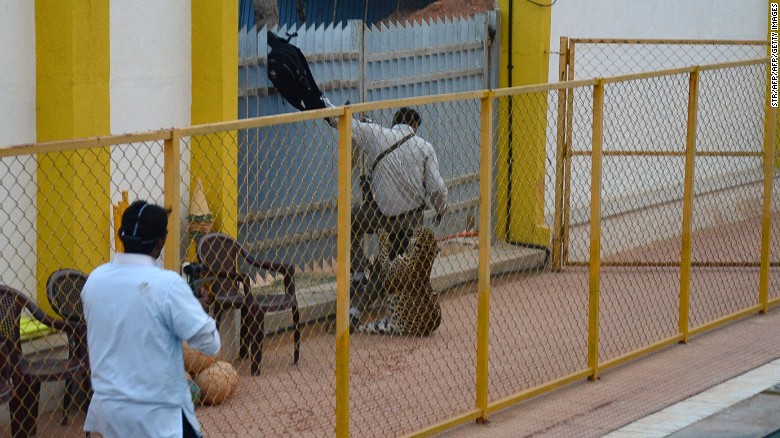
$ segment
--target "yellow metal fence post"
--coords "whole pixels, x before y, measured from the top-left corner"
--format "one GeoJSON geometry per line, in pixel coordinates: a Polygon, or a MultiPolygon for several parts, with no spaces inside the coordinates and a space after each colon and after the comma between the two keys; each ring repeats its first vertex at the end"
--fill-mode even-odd
{"type": "Polygon", "coordinates": [[[487,91],[481,101],[480,172],[479,224],[478,275],[478,304],[476,378],[476,408],[481,412],[476,422],[483,423],[487,421],[488,403],[489,323],[490,299],[490,253],[491,231],[491,193],[493,126],[493,95],[492,91],[487,91]]]}
{"type": "Polygon", "coordinates": [[[338,189],[337,210],[337,270],[336,333],[336,437],[349,437],[349,424],[350,420],[349,411],[349,333],[349,281],[351,222],[351,207],[352,151],[351,147],[352,131],[352,112],[350,108],[346,107],[343,115],[339,117],[338,126],[338,172],[337,185],[338,189]]]}
{"type": "MultiPolygon", "coordinates": [[[[562,248],[562,264],[565,265],[569,262],[569,241],[570,237],[569,232],[571,197],[571,178],[572,158],[571,151],[573,143],[573,129],[574,97],[574,89],[569,86],[566,93],[566,130],[565,137],[568,144],[564,165],[564,173],[566,181],[563,196],[563,225],[562,248]]],[[[566,56],[567,73],[566,73],[567,81],[575,81],[575,40],[569,38],[569,44],[566,56]]]]}
{"type": "Polygon", "coordinates": [[[764,147],[764,188],[762,222],[761,250],[760,263],[759,288],[759,303],[761,307],[760,313],[766,313],[768,309],[768,302],[770,255],[771,225],[772,209],[771,205],[773,185],[773,176],[775,156],[775,148],[774,141],[776,133],[776,109],[767,104],[766,113],[764,147]]]}
{"type": "Polygon", "coordinates": [[[696,139],[698,96],[699,68],[690,73],[689,84],[688,107],[686,144],[682,230],[680,277],[680,293],[678,329],[682,337],[681,343],[687,343],[689,334],[689,317],[691,262],[692,262],[691,237],[693,202],[696,139]]]}
{"type": "Polygon", "coordinates": [[[166,208],[170,209],[170,213],[168,227],[168,237],[164,250],[164,260],[165,268],[171,270],[178,271],[180,265],[181,253],[181,222],[180,209],[181,205],[180,186],[180,137],[177,129],[172,129],[170,138],[164,140],[164,203],[166,208]]]}
{"type": "Polygon", "coordinates": [[[589,284],[589,319],[588,342],[588,366],[592,371],[589,380],[596,380],[598,376],[599,334],[599,297],[601,252],[600,254],[601,198],[602,162],[604,100],[604,80],[600,78],[594,87],[593,96],[592,145],[591,205],[590,232],[590,261],[589,284]]]}
{"type": "MultiPolygon", "coordinates": [[[[564,201],[564,175],[566,151],[566,111],[567,93],[568,89],[559,89],[558,92],[556,156],[555,194],[554,205],[555,210],[554,217],[554,227],[552,235],[551,265],[553,270],[558,271],[562,270],[562,247],[564,223],[563,203],[564,201]]],[[[568,38],[561,36],[560,41],[559,68],[559,74],[558,78],[559,82],[565,82],[567,79],[567,64],[568,38]]]]}

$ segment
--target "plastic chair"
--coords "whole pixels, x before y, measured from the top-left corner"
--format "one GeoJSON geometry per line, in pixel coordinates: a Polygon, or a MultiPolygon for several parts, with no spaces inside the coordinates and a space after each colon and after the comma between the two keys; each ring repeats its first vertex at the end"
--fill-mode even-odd
{"type": "MultiPolygon", "coordinates": [[[[86,325],[56,319],[48,316],[31,300],[17,290],[5,285],[0,285],[0,354],[0,370],[8,370],[13,382],[13,392],[10,400],[11,428],[13,437],[23,437],[35,435],[41,382],[62,381],[86,375],[88,371],[88,365],[86,348],[71,350],[68,358],[62,359],[50,354],[42,358],[29,359],[23,355],[19,332],[21,318],[25,309],[37,320],[54,329],[66,333],[69,340],[69,345],[77,345],[72,339],[83,339],[86,335],[86,325]]],[[[66,417],[69,405],[63,405],[64,414],[66,417]]],[[[69,399],[63,401],[69,403],[69,399]]]]}
{"type": "MultiPolygon", "coordinates": [[[[0,368],[0,404],[5,404],[10,402],[13,395],[13,383],[11,377],[11,370],[7,363],[3,362],[0,368]]],[[[8,357],[8,346],[4,343],[0,343],[0,358],[8,357]]],[[[21,435],[17,433],[14,437],[21,435]]]]}
{"type": "Polygon", "coordinates": [[[241,327],[240,334],[241,340],[240,357],[246,357],[247,353],[251,353],[251,370],[254,375],[259,374],[264,338],[264,318],[266,313],[280,311],[291,310],[294,327],[294,364],[297,365],[300,353],[300,315],[295,292],[294,266],[270,261],[259,260],[250,254],[230,236],[220,233],[208,233],[200,238],[197,245],[197,255],[199,263],[203,265],[202,276],[213,277],[210,287],[215,298],[214,317],[218,324],[222,315],[229,309],[241,309],[241,327]],[[249,277],[238,270],[239,260],[251,266],[282,274],[285,294],[252,294],[249,277]]]}
{"type": "MultiPolygon", "coordinates": [[[[72,269],[61,269],[52,273],[47,280],[46,285],[47,297],[52,308],[62,319],[77,324],[86,324],[81,299],[81,292],[88,277],[86,273],[72,269]]],[[[70,351],[88,351],[86,337],[73,337],[70,341],[70,351]]],[[[66,385],[63,402],[64,406],[70,406],[71,398],[73,394],[73,381],[68,379],[66,385]]],[[[91,399],[91,388],[89,380],[85,378],[81,384],[87,395],[87,400],[91,399]]],[[[67,424],[67,412],[63,419],[63,425],[67,424]]]]}
{"type": "MultiPolygon", "coordinates": [[[[4,404],[10,402],[13,394],[13,385],[11,377],[11,368],[7,362],[3,362],[0,368],[0,404],[4,404]]],[[[8,346],[4,343],[0,343],[0,358],[8,357],[8,346]]]]}
{"type": "Polygon", "coordinates": [[[46,285],[47,297],[52,308],[62,319],[80,322],[85,322],[81,300],[81,292],[88,276],[84,272],[72,269],[61,269],[52,273],[47,280],[46,285]]]}

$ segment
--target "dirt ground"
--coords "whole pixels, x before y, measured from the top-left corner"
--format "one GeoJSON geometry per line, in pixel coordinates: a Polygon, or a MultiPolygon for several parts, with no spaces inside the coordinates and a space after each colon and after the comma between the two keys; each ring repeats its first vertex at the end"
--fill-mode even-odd
{"type": "Polygon", "coordinates": [[[495,0],[437,0],[425,8],[420,10],[404,10],[394,13],[381,22],[402,22],[407,21],[412,22],[432,19],[437,18],[469,16],[474,14],[491,10],[496,9],[495,0]]]}

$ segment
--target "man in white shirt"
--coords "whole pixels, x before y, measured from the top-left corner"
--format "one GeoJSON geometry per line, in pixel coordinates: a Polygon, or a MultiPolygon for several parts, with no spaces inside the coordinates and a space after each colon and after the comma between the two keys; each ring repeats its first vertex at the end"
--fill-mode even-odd
{"type": "Polygon", "coordinates": [[[391,129],[375,124],[352,120],[353,142],[356,152],[364,155],[367,166],[365,170],[370,179],[372,198],[352,207],[351,264],[352,284],[357,300],[350,313],[353,324],[357,323],[363,310],[376,286],[370,285],[365,273],[367,262],[363,249],[364,234],[373,234],[382,229],[388,232],[391,246],[390,260],[404,252],[414,229],[422,225],[425,208],[432,207],[436,214],[435,223],[439,223],[447,210],[447,189],[439,170],[437,157],[432,144],[415,134],[421,123],[421,116],[416,110],[404,107],[396,112],[391,129]]]}
{"type": "Polygon", "coordinates": [[[203,303],[197,299],[184,279],[174,272],[162,269],[156,263],[167,237],[168,212],[160,206],[137,200],[127,208],[123,215],[119,235],[125,247],[125,253],[117,253],[113,261],[100,266],[90,274],[81,294],[87,326],[87,337],[91,371],[91,380],[94,391],[84,427],[85,432],[100,432],[105,438],[122,437],[202,437],[195,414],[189,386],[186,380],[182,351],[182,341],[186,340],[190,346],[209,355],[214,355],[220,350],[220,339],[215,322],[204,310],[203,303]]]}

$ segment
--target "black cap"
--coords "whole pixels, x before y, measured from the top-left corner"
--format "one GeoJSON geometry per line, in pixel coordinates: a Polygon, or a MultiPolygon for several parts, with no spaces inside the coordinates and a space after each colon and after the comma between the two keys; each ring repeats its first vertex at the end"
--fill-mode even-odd
{"type": "Polygon", "coordinates": [[[122,218],[122,224],[119,230],[119,236],[126,248],[127,252],[147,252],[151,250],[160,238],[164,237],[167,233],[168,211],[157,205],[149,203],[145,201],[140,200],[132,203],[124,212],[122,218]]]}

